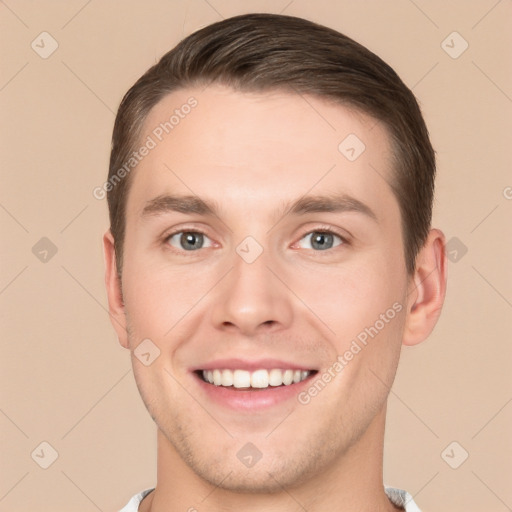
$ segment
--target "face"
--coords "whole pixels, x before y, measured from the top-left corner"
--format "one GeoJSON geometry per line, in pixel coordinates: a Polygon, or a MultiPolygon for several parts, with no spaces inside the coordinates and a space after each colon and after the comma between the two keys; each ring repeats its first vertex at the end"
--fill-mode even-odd
{"type": "Polygon", "coordinates": [[[382,412],[398,361],[404,326],[408,285],[398,204],[388,184],[391,174],[391,152],[385,128],[367,116],[317,98],[279,92],[259,94],[240,93],[217,85],[203,89],[187,89],[170,94],[149,113],[141,142],[152,146],[133,172],[127,207],[122,285],[127,337],[120,340],[132,350],[133,371],[144,403],[171,448],[198,475],[212,483],[227,475],[221,487],[241,490],[266,491],[300,482],[330,466],[357,443],[382,412]],[[144,341],[149,356],[142,365],[134,350],[144,341]],[[172,128],[163,124],[175,113],[172,128]],[[270,475],[279,475],[279,485],[270,475]]]}

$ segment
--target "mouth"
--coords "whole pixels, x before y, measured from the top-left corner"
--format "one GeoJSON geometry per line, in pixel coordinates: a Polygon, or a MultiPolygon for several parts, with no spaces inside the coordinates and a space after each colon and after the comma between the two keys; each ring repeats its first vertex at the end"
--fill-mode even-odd
{"type": "Polygon", "coordinates": [[[301,383],[317,373],[317,370],[270,368],[272,369],[259,369],[251,371],[240,369],[212,369],[196,370],[194,373],[204,382],[214,386],[228,388],[235,391],[246,391],[250,390],[254,391],[274,388],[289,387],[301,383]]]}
{"type": "Polygon", "coordinates": [[[241,358],[229,358],[206,362],[190,370],[199,391],[208,399],[209,404],[233,411],[244,413],[259,412],[287,406],[295,401],[301,390],[310,384],[313,377],[318,373],[318,369],[305,366],[300,363],[272,358],[261,358],[257,360],[252,360],[241,358]]]}

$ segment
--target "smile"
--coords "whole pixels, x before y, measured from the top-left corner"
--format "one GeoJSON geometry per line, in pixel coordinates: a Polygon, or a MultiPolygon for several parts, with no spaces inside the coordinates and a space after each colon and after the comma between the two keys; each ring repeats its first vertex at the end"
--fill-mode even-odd
{"type": "Polygon", "coordinates": [[[233,370],[229,369],[223,369],[203,370],[198,372],[204,381],[215,386],[231,387],[239,389],[262,389],[271,387],[286,386],[302,382],[309,377],[312,373],[316,373],[316,370],[296,370],[288,369],[286,370],[276,368],[272,369],[260,369],[253,371],[238,369],[233,370]]]}

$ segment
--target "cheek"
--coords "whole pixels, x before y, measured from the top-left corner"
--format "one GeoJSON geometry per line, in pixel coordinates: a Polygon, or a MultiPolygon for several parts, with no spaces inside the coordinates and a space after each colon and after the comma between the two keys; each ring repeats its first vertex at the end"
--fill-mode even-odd
{"type": "Polygon", "coordinates": [[[399,357],[405,316],[405,275],[390,271],[393,265],[382,257],[366,264],[351,265],[343,268],[325,270],[322,277],[320,272],[304,272],[301,278],[303,285],[298,294],[327,328],[326,337],[339,364],[334,370],[337,375],[343,375],[342,379],[335,379],[336,383],[332,390],[337,389],[335,401],[347,393],[364,401],[371,402],[377,400],[376,389],[382,389],[383,393],[392,383],[399,357]],[[341,389],[347,390],[344,394],[341,389]]]}
{"type": "Polygon", "coordinates": [[[311,311],[326,325],[332,336],[340,340],[350,340],[367,327],[378,321],[381,315],[389,311],[386,318],[391,316],[395,319],[398,307],[393,308],[393,304],[402,302],[404,286],[400,277],[387,271],[385,263],[381,261],[358,266],[352,265],[345,267],[318,269],[314,271],[310,269],[303,269],[295,273],[293,288],[311,311]]]}
{"type": "MultiPolygon", "coordinates": [[[[325,335],[335,355],[330,367],[325,369],[333,378],[333,384],[323,398],[334,407],[349,413],[358,410],[364,405],[368,419],[372,417],[382,405],[394,378],[399,359],[405,313],[402,277],[385,272],[385,263],[335,271],[331,268],[325,275],[325,279],[319,279],[319,272],[302,275],[303,286],[298,294],[329,330],[325,335]]],[[[355,416],[353,422],[358,423],[362,419],[355,416]]]]}
{"type": "Polygon", "coordinates": [[[208,292],[215,278],[212,269],[204,266],[180,265],[169,265],[161,258],[153,258],[141,252],[132,252],[126,262],[123,272],[126,278],[123,282],[123,296],[125,307],[134,335],[144,338],[148,337],[157,340],[164,340],[176,324],[181,324],[190,312],[195,311],[195,306],[208,292]]]}

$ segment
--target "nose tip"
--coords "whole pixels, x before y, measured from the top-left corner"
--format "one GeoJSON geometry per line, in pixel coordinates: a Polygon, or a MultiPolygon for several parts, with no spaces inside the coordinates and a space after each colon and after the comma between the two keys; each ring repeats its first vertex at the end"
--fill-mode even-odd
{"type": "Polygon", "coordinates": [[[244,321],[239,320],[235,322],[227,320],[222,323],[223,328],[236,330],[245,335],[253,335],[259,333],[269,333],[276,328],[280,323],[274,320],[269,320],[259,323],[256,321],[251,321],[249,316],[250,315],[246,316],[244,321]]]}

